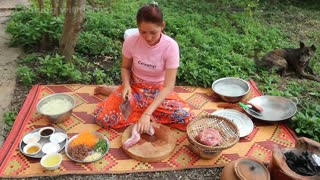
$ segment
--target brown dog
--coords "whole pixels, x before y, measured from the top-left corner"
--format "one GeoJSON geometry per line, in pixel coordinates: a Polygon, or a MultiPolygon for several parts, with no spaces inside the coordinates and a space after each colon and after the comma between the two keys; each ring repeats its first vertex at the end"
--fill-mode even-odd
{"type": "Polygon", "coordinates": [[[282,76],[286,75],[288,69],[292,69],[299,75],[305,78],[313,80],[318,81],[320,82],[320,78],[315,76],[313,72],[313,71],[309,65],[310,60],[313,56],[315,54],[316,48],[314,45],[310,46],[305,46],[304,42],[300,42],[300,48],[289,48],[277,49],[270,52],[265,55],[262,59],[257,61],[258,65],[273,69],[277,71],[279,71],[282,76]],[[306,73],[305,70],[310,73],[310,74],[306,73]]]}

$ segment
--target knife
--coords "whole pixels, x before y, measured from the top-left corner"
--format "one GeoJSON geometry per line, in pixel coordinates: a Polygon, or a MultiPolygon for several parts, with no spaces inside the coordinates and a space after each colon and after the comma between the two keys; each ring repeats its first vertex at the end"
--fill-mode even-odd
{"type": "Polygon", "coordinates": [[[127,120],[131,112],[132,108],[130,102],[128,98],[128,96],[126,96],[124,101],[120,104],[120,109],[123,116],[125,120],[127,120]]]}
{"type": "Polygon", "coordinates": [[[245,110],[250,111],[256,114],[257,115],[262,116],[262,114],[251,105],[249,104],[245,104],[241,102],[239,102],[239,105],[245,110]]]}

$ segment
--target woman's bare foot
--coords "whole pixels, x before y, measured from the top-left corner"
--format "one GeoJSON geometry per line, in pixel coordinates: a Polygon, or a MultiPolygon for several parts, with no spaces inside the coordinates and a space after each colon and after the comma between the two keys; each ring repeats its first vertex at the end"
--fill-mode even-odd
{"type": "Polygon", "coordinates": [[[97,86],[94,90],[94,94],[97,95],[95,94],[100,94],[108,96],[109,95],[114,91],[114,88],[109,88],[105,86],[97,86]]]}

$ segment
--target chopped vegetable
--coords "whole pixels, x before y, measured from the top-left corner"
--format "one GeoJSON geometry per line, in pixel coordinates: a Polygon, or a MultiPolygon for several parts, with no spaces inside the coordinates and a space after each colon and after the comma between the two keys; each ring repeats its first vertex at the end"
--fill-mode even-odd
{"type": "Polygon", "coordinates": [[[85,145],[89,147],[94,147],[98,140],[98,139],[95,134],[92,133],[88,131],[84,131],[84,132],[79,133],[79,135],[72,141],[70,145],[72,146],[81,145],[85,145]]]}
{"type": "Polygon", "coordinates": [[[94,161],[101,157],[103,155],[99,152],[94,152],[94,153],[87,156],[83,161],[89,162],[94,161]]]}
{"type": "Polygon", "coordinates": [[[107,150],[108,145],[106,140],[102,139],[101,138],[98,142],[97,144],[96,142],[95,149],[96,151],[101,153],[104,154],[107,150]]]}

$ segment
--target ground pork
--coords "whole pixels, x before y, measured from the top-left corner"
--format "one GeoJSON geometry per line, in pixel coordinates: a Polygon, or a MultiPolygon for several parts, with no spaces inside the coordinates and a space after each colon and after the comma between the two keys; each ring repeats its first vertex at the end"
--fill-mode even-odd
{"type": "Polygon", "coordinates": [[[222,141],[222,138],[218,130],[212,129],[213,128],[208,128],[201,131],[196,138],[196,140],[200,143],[205,145],[212,146],[220,145],[222,141]]]}
{"type": "Polygon", "coordinates": [[[89,152],[93,150],[92,148],[85,145],[79,144],[81,145],[77,145],[68,147],[68,152],[69,154],[73,159],[82,161],[83,160],[88,156],[89,152]]]}

